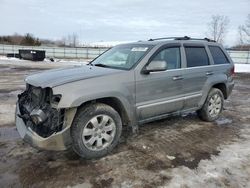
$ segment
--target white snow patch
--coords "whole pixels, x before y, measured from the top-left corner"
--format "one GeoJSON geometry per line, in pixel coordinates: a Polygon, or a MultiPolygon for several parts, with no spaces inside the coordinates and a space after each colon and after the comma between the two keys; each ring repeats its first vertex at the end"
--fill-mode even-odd
{"type": "Polygon", "coordinates": [[[167,157],[169,160],[173,160],[177,157],[174,156],[171,156],[167,155],[167,157]]]}
{"type": "Polygon", "coordinates": [[[21,59],[12,57],[0,56],[0,60],[5,60],[18,62],[16,61],[23,61],[21,59]]]}
{"type": "Polygon", "coordinates": [[[53,58],[54,60],[54,62],[50,61],[50,59],[46,58],[45,57],[44,61],[35,61],[25,60],[21,60],[17,58],[9,58],[4,56],[0,56],[0,64],[6,64],[13,65],[11,64],[17,65],[21,65],[26,66],[30,65],[31,66],[36,65],[34,66],[45,65],[49,65],[54,66],[52,65],[58,66],[79,65],[85,65],[89,62],[88,61],[80,59],[61,59],[53,58]]]}
{"type": "Polygon", "coordinates": [[[240,138],[229,145],[223,146],[219,156],[212,156],[210,160],[204,160],[200,161],[199,166],[194,170],[190,169],[186,167],[181,167],[173,169],[171,173],[173,177],[167,186],[172,188],[187,187],[197,188],[204,187],[212,188],[217,187],[250,187],[250,133],[250,124],[244,124],[245,128],[241,132],[241,138],[240,138]]]}
{"type": "Polygon", "coordinates": [[[235,64],[235,71],[236,73],[240,73],[249,72],[250,74],[250,64],[235,64]]]}

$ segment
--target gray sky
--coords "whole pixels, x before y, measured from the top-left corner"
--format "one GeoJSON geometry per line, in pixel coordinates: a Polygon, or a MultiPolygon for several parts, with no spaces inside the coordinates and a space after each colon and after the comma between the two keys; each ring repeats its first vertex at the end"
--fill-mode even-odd
{"type": "Polygon", "coordinates": [[[59,39],[74,32],[78,34],[82,42],[111,41],[125,41],[142,40],[155,37],[174,36],[182,36],[186,35],[194,37],[204,37],[207,27],[208,19],[214,14],[227,15],[230,20],[230,26],[226,42],[227,44],[232,45],[237,41],[237,29],[239,24],[243,24],[247,16],[250,12],[250,0],[171,0],[88,0],[72,0],[68,1],[58,0],[0,0],[0,35],[5,35],[12,34],[16,32],[21,34],[28,33],[32,33],[37,37],[53,39],[59,39]]]}

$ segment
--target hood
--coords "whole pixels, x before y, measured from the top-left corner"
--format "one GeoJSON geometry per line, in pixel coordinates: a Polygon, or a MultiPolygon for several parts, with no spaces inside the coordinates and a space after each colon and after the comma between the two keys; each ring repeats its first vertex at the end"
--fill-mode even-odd
{"type": "Polygon", "coordinates": [[[83,66],[76,67],[70,68],[65,68],[57,69],[46,71],[28,76],[25,80],[28,84],[38,87],[43,87],[41,88],[49,87],[53,87],[72,82],[80,80],[88,79],[92,78],[97,77],[113,74],[123,71],[124,70],[113,69],[94,66],[83,65],[83,66]]]}

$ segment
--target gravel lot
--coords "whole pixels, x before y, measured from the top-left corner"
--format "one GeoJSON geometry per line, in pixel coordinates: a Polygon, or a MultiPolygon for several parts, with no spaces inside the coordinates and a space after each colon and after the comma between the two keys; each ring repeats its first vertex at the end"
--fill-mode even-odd
{"type": "Polygon", "coordinates": [[[225,103],[225,108],[220,119],[212,123],[204,122],[198,119],[195,113],[186,114],[147,124],[141,127],[138,135],[128,135],[124,132],[121,142],[112,154],[101,159],[88,161],[80,159],[72,151],[58,152],[38,151],[22,141],[17,133],[14,122],[14,114],[16,97],[24,88],[24,77],[28,74],[43,70],[65,66],[75,66],[70,63],[34,63],[26,61],[0,60],[0,187],[116,187],[191,187],[250,187],[250,74],[236,74],[235,79],[236,85],[231,96],[225,103]]]}

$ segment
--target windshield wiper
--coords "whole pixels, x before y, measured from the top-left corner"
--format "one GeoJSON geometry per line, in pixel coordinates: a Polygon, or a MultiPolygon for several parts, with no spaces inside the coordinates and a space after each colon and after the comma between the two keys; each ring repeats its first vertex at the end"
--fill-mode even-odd
{"type": "Polygon", "coordinates": [[[104,67],[108,67],[109,68],[111,66],[104,64],[99,63],[97,64],[92,64],[95,66],[104,67]]]}

